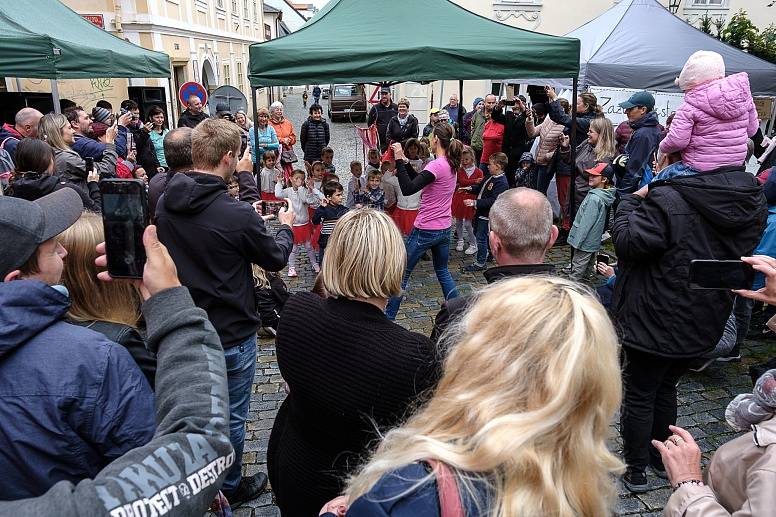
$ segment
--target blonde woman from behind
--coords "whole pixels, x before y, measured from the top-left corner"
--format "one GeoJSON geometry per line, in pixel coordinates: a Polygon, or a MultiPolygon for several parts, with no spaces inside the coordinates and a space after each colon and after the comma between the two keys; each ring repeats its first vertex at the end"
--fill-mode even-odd
{"type": "Polygon", "coordinates": [[[435,460],[452,471],[465,516],[593,516],[612,515],[615,501],[614,474],[623,471],[623,465],[606,447],[609,425],[620,402],[621,385],[617,338],[605,311],[590,293],[568,280],[546,277],[523,277],[496,283],[482,290],[476,302],[455,327],[450,328],[443,339],[451,345],[440,382],[431,400],[402,426],[387,433],[372,457],[349,482],[345,495],[326,504],[320,514],[353,516],[394,515],[440,516],[439,481],[426,460],[435,460]]]}

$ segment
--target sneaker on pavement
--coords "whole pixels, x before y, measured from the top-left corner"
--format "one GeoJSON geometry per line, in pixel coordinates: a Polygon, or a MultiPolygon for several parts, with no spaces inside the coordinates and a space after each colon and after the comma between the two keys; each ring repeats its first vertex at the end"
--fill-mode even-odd
{"type": "Polygon", "coordinates": [[[268,482],[268,478],[266,474],[262,472],[258,472],[252,476],[242,478],[237,488],[233,490],[223,490],[224,495],[227,499],[232,509],[234,509],[260,496],[265,490],[268,482]]]}
{"type": "Polygon", "coordinates": [[[315,263],[312,266],[313,269],[316,274],[319,273],[320,273],[321,269],[319,264],[315,263]]]}
{"type": "Polygon", "coordinates": [[[487,268],[483,265],[477,264],[478,263],[474,263],[469,265],[462,268],[463,271],[468,272],[474,272],[483,271],[487,268]]]}
{"type": "Polygon", "coordinates": [[[296,277],[298,276],[295,268],[290,267],[288,270],[287,276],[290,278],[296,277]]]}
{"type": "Polygon", "coordinates": [[[459,239],[456,246],[456,251],[460,252],[464,250],[465,242],[463,239],[459,239]]]}
{"type": "Polygon", "coordinates": [[[464,253],[467,255],[473,255],[477,253],[477,249],[478,249],[476,244],[471,244],[465,251],[464,253]]]}
{"type": "Polygon", "coordinates": [[[639,471],[628,469],[622,478],[623,485],[630,491],[634,493],[643,493],[649,491],[649,486],[646,474],[644,471],[639,471]]]}

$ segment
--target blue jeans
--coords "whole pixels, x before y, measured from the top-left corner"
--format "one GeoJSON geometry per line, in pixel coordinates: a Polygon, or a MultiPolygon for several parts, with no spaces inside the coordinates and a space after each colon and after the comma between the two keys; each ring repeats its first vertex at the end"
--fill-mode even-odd
{"type": "Polygon", "coordinates": [[[477,218],[476,221],[475,234],[477,245],[476,264],[480,266],[485,266],[489,252],[489,224],[488,220],[477,218]]]}
{"type": "MultiPolygon", "coordinates": [[[[406,289],[413,270],[423,254],[430,249],[432,253],[432,259],[435,272],[442,289],[445,300],[451,299],[458,296],[456,285],[448,269],[448,265],[451,229],[437,230],[422,230],[414,227],[406,240],[407,266],[401,284],[402,292],[406,289]]],[[[394,320],[398,311],[402,299],[402,295],[391,298],[386,308],[386,315],[390,320],[394,320]]]]}
{"type": "Polygon", "coordinates": [[[235,490],[241,481],[242,458],[245,436],[245,423],[249,409],[251,389],[254,379],[257,358],[256,345],[256,335],[253,334],[243,342],[224,351],[227,373],[229,396],[229,438],[235,452],[235,460],[228,473],[222,487],[223,490],[235,490]]]}
{"type": "Polygon", "coordinates": [[[537,181],[536,190],[546,195],[550,184],[552,179],[554,175],[554,171],[551,164],[549,165],[536,165],[536,175],[537,181]]]}

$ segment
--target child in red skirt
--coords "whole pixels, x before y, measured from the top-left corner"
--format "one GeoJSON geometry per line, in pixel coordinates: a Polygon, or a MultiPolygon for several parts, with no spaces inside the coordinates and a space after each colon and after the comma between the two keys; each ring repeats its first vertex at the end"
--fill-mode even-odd
{"type": "Polygon", "coordinates": [[[260,173],[260,177],[261,199],[267,201],[277,201],[278,199],[275,195],[275,183],[276,185],[278,175],[283,175],[283,170],[276,168],[276,158],[274,153],[270,152],[265,152],[262,156],[262,169],[260,173]]]}
{"type": "Polygon", "coordinates": [[[402,194],[398,178],[396,177],[395,170],[390,170],[385,173],[383,177],[383,182],[392,186],[396,194],[396,208],[390,215],[403,235],[406,236],[411,232],[418,212],[422,190],[416,193],[408,196],[402,194]]]}
{"type": "Polygon", "coordinates": [[[456,247],[457,252],[464,251],[467,241],[469,245],[464,254],[471,255],[477,252],[476,239],[472,224],[475,213],[475,209],[464,204],[464,199],[474,199],[477,197],[459,189],[479,184],[483,179],[483,172],[476,166],[474,153],[472,149],[468,147],[462,152],[461,167],[457,173],[457,188],[453,196],[452,207],[452,214],[456,221],[456,232],[458,236],[458,241],[456,247]]]}
{"type": "Polygon", "coordinates": [[[305,250],[314,271],[318,273],[320,269],[311,243],[312,233],[308,210],[309,206],[318,206],[319,198],[314,192],[312,178],[309,178],[305,187],[305,173],[301,170],[294,170],[291,177],[292,187],[283,188],[282,177],[278,177],[275,187],[276,198],[287,199],[295,213],[295,219],[292,229],[294,236],[294,246],[288,260],[288,277],[297,277],[296,264],[297,252],[300,246],[305,250]]]}

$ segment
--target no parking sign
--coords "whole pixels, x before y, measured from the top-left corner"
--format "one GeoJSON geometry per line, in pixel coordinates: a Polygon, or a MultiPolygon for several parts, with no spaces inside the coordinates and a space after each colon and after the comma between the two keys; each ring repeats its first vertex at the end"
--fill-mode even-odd
{"type": "Polygon", "coordinates": [[[204,86],[195,82],[186,82],[180,87],[179,94],[179,101],[185,107],[188,103],[188,99],[193,95],[198,96],[203,106],[207,104],[208,95],[204,86]]]}

